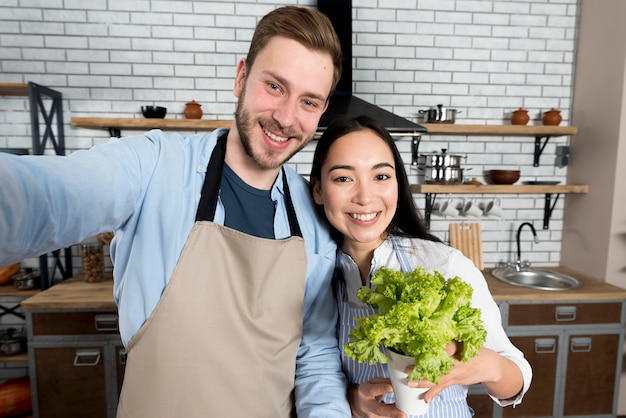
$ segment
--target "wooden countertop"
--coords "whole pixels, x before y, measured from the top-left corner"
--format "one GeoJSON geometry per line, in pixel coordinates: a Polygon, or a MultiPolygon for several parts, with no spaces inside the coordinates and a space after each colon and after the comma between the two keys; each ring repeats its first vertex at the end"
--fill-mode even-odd
{"type": "MultiPolygon", "coordinates": [[[[491,268],[483,270],[483,272],[493,296],[496,301],[542,301],[611,300],[626,299],[626,290],[599,280],[589,276],[583,275],[563,267],[541,267],[541,269],[558,271],[575,277],[582,281],[582,286],[575,289],[563,291],[547,291],[515,286],[497,280],[490,274],[491,268]]],[[[117,309],[113,296],[113,282],[111,272],[104,281],[97,283],[86,283],[81,274],[53,286],[25,300],[21,304],[22,310],[93,309],[117,309]]]]}
{"type": "Polygon", "coordinates": [[[502,282],[491,275],[492,268],[482,270],[487,282],[490,290],[493,296],[496,301],[536,301],[589,300],[593,299],[604,300],[626,299],[626,290],[589,276],[578,273],[564,267],[535,267],[537,269],[557,271],[579,279],[583,284],[579,287],[574,289],[558,291],[540,290],[517,286],[502,282]]]}
{"type": "Polygon", "coordinates": [[[113,286],[112,273],[105,273],[105,280],[95,283],[89,283],[85,282],[81,273],[69,279],[59,283],[21,302],[21,310],[33,310],[48,309],[52,310],[65,309],[117,309],[113,296],[113,286]]]}

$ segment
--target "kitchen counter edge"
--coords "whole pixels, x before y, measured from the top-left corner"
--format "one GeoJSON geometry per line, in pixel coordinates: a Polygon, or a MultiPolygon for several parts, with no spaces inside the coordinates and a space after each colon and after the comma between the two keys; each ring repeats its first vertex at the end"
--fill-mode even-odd
{"type": "Polygon", "coordinates": [[[535,266],[534,269],[548,270],[555,271],[569,275],[580,280],[582,284],[577,288],[566,290],[541,290],[512,285],[501,281],[491,275],[492,268],[484,269],[483,272],[490,290],[496,302],[523,301],[536,301],[540,302],[551,301],[602,300],[615,300],[626,299],[626,289],[621,288],[593,277],[577,272],[565,267],[545,267],[535,266]]]}
{"type": "MultiPolygon", "coordinates": [[[[492,267],[482,270],[490,290],[496,302],[515,301],[552,301],[603,300],[626,300],[626,290],[595,278],[574,271],[564,267],[535,267],[547,270],[553,270],[573,276],[582,282],[582,286],[576,289],[556,291],[539,290],[518,286],[511,285],[500,281],[491,275],[492,267]]],[[[86,283],[81,274],[57,284],[22,301],[21,306],[23,310],[93,309],[117,309],[113,296],[113,282],[111,273],[107,273],[105,280],[95,283],[86,283]]]]}

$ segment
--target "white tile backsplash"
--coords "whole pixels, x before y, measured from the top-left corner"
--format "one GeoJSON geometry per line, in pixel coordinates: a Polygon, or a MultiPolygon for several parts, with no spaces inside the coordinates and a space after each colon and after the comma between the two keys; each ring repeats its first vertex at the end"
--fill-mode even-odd
{"type": "MultiPolygon", "coordinates": [[[[71,116],[100,116],[141,117],[140,105],[152,103],[168,107],[168,117],[181,118],[185,103],[193,99],[203,104],[204,118],[231,119],[236,103],[232,90],[237,60],[245,55],[255,24],[261,16],[278,5],[293,4],[315,7],[315,0],[271,2],[239,1],[69,1],[61,2],[0,3],[0,65],[2,82],[36,82],[63,92],[67,153],[107,141],[107,131],[70,127],[71,116]]],[[[520,107],[528,108],[532,124],[540,124],[542,112],[552,107],[561,109],[564,125],[569,120],[578,0],[543,1],[405,0],[353,0],[353,70],[354,94],[416,122],[419,111],[440,103],[460,110],[456,123],[497,125],[507,123],[512,111],[520,107]]],[[[564,200],[569,197],[561,196],[554,209],[549,230],[542,230],[544,195],[455,195],[449,197],[460,203],[465,196],[484,203],[499,197],[506,216],[502,218],[432,218],[432,231],[447,240],[448,222],[479,221],[482,225],[486,267],[515,256],[515,230],[524,221],[534,222],[542,243],[533,245],[529,231],[523,231],[523,256],[542,265],[559,265],[564,200]]],[[[484,182],[483,171],[493,168],[521,168],[522,180],[553,178],[564,181],[568,169],[555,167],[556,145],[569,145],[568,137],[551,138],[542,154],[539,167],[533,167],[534,138],[429,135],[421,138],[420,153],[448,149],[450,153],[467,154],[465,177],[475,177],[484,182]]],[[[22,147],[31,145],[27,99],[3,96],[0,100],[0,147],[22,147]]],[[[312,144],[290,161],[301,174],[309,175],[312,144]]],[[[418,180],[415,168],[410,166],[411,155],[410,140],[405,138],[398,141],[411,179],[418,180]]],[[[425,196],[415,195],[416,202],[423,212],[425,196]]],[[[437,202],[448,197],[439,195],[437,202]]]]}

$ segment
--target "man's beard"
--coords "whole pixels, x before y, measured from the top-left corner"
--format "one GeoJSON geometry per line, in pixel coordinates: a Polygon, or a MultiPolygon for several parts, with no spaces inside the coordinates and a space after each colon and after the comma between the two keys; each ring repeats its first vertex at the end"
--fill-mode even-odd
{"type": "MultiPolygon", "coordinates": [[[[245,97],[245,87],[239,98],[235,115],[235,120],[241,142],[245,152],[255,164],[264,169],[275,169],[279,168],[292,157],[309,143],[314,134],[306,140],[302,140],[302,134],[291,130],[280,129],[275,122],[258,119],[259,120],[253,120],[249,112],[245,110],[243,104],[245,97]],[[297,148],[286,157],[281,157],[282,153],[278,151],[268,150],[262,156],[259,152],[255,154],[250,136],[254,124],[259,124],[270,129],[280,132],[283,136],[293,137],[300,141],[299,147],[297,148]]],[[[294,139],[289,140],[294,142],[294,139]]]]}

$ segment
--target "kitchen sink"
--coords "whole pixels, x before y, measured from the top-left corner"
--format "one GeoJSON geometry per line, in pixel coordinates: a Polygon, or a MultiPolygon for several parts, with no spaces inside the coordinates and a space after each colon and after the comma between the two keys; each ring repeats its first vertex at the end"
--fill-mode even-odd
{"type": "Polygon", "coordinates": [[[577,279],[568,275],[554,271],[531,269],[518,271],[513,268],[496,268],[490,273],[496,278],[504,282],[514,285],[543,290],[550,290],[554,291],[574,289],[580,286],[581,282],[577,279]]]}

